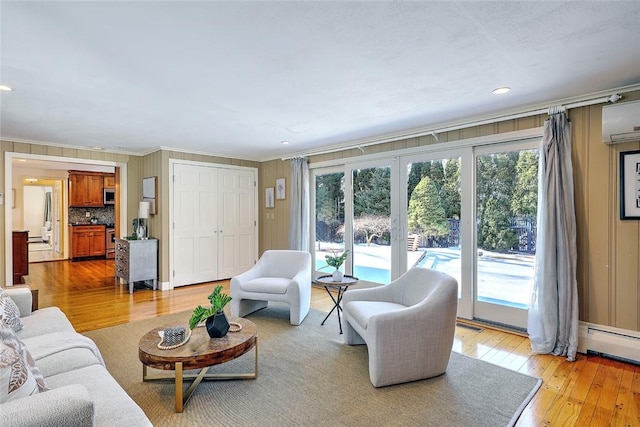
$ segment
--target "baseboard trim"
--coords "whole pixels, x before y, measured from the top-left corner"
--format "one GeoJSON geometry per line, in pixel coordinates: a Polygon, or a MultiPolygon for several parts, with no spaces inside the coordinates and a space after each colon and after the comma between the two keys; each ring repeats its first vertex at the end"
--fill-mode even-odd
{"type": "Polygon", "coordinates": [[[581,321],[579,325],[578,351],[585,354],[590,353],[596,353],[634,363],[640,364],[640,332],[628,330],[581,321]]]}

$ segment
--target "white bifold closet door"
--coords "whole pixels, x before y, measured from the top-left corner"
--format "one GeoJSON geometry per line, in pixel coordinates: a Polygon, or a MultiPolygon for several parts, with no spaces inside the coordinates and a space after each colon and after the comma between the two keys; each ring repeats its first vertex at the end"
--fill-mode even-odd
{"type": "Polygon", "coordinates": [[[255,262],[257,242],[256,205],[256,171],[252,169],[240,169],[191,164],[173,163],[173,174],[172,220],[173,287],[229,278],[246,270],[255,262]]]}

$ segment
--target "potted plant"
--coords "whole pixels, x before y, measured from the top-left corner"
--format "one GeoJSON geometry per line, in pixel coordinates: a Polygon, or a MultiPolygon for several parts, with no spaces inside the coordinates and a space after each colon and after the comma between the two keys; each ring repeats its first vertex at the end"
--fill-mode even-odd
{"type": "Polygon", "coordinates": [[[330,250],[334,255],[326,255],[325,260],[328,266],[334,267],[335,269],[332,274],[333,276],[333,281],[338,282],[342,281],[343,277],[343,272],[339,270],[342,265],[347,258],[350,250],[346,250],[338,256],[334,250],[330,250]]]}
{"type": "Polygon", "coordinates": [[[192,331],[201,321],[205,320],[207,331],[211,338],[220,338],[226,335],[230,327],[228,320],[223,310],[227,303],[233,299],[230,296],[221,292],[223,287],[218,284],[208,297],[211,304],[210,307],[206,308],[200,305],[195,308],[189,321],[189,326],[192,331]]]}

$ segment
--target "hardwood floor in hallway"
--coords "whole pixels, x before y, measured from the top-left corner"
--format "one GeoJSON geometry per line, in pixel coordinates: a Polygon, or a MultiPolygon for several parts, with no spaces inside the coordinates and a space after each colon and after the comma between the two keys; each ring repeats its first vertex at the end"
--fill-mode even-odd
{"type": "MultiPolygon", "coordinates": [[[[483,327],[479,330],[458,325],[454,342],[454,351],[520,372],[542,378],[544,382],[531,403],[525,409],[516,426],[640,426],[640,366],[594,355],[579,355],[578,360],[572,363],[561,357],[531,354],[528,337],[483,327]]],[[[186,286],[169,291],[137,290],[129,295],[128,286],[115,284],[113,260],[93,260],[77,262],[62,261],[31,264],[26,283],[38,290],[39,307],[58,306],[65,312],[76,329],[81,332],[192,309],[199,304],[205,304],[214,284],[210,283],[186,286]]],[[[334,305],[324,289],[314,287],[312,293],[312,308],[328,312],[334,305]]],[[[334,313],[324,326],[338,329],[334,313]]],[[[219,282],[229,293],[229,280],[219,282]]]]}

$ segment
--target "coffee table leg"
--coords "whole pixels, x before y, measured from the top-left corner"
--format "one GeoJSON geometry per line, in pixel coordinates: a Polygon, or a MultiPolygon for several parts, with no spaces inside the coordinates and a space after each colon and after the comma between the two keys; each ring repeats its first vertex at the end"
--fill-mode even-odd
{"type": "Polygon", "coordinates": [[[184,394],[183,403],[185,406],[197,387],[200,383],[206,376],[207,370],[208,372],[209,367],[204,367],[200,372],[194,380],[184,394]]]}
{"type": "Polygon", "coordinates": [[[175,412],[179,413],[183,412],[184,401],[183,400],[183,366],[182,362],[176,362],[175,365],[175,412]]]}
{"type": "Polygon", "coordinates": [[[254,378],[257,378],[258,376],[258,337],[256,335],[255,343],[254,367],[255,366],[254,372],[255,374],[254,378]]]}
{"type": "Polygon", "coordinates": [[[148,374],[147,365],[143,364],[143,381],[168,380],[174,379],[175,389],[175,409],[176,413],[182,413],[185,406],[199,384],[204,380],[209,380],[256,379],[258,376],[258,340],[256,336],[254,350],[254,373],[248,373],[207,374],[209,367],[202,368],[197,375],[191,374],[187,374],[187,380],[194,379],[187,390],[183,392],[184,379],[183,362],[175,362],[174,369],[175,376],[160,376],[150,377],[148,374]]]}

